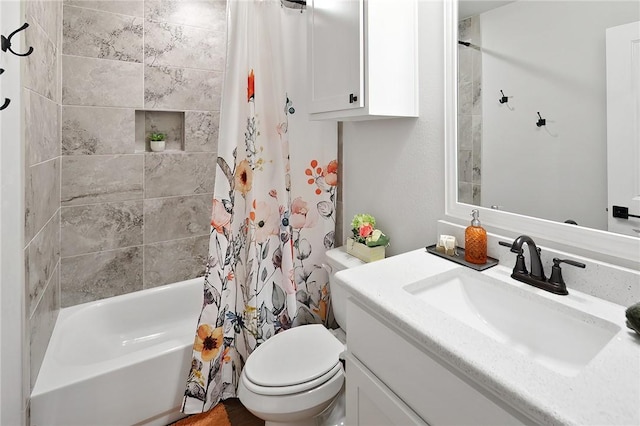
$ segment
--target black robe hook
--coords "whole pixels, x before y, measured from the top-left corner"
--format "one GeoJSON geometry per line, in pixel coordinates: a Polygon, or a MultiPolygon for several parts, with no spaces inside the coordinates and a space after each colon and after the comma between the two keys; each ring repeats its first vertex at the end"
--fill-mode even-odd
{"type": "Polygon", "coordinates": [[[543,119],[540,114],[540,112],[537,112],[539,119],[536,123],[536,124],[538,127],[545,126],[546,124],[546,119],[543,119]]]}
{"type": "Polygon", "coordinates": [[[503,91],[501,89],[500,92],[502,95],[500,99],[499,98],[499,103],[502,104],[507,103],[508,101],[508,97],[504,95],[503,91]]]}
{"type": "Polygon", "coordinates": [[[9,105],[11,101],[10,99],[6,98],[2,106],[0,106],[0,111],[6,109],[9,105]]]}
{"type": "Polygon", "coordinates": [[[29,56],[33,51],[33,47],[29,47],[29,50],[25,53],[21,54],[16,52],[11,49],[11,44],[12,46],[11,40],[13,36],[29,27],[29,23],[25,23],[22,27],[14,31],[6,38],[3,34],[1,37],[1,51],[6,52],[7,50],[17,56],[22,56],[20,57],[29,56]]]}

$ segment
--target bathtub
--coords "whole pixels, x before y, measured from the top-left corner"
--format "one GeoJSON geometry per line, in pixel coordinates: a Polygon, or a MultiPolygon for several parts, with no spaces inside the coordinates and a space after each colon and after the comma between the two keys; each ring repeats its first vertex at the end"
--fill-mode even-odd
{"type": "Polygon", "coordinates": [[[31,425],[44,426],[62,425],[66,426],[131,425],[166,425],[184,416],[179,411],[191,362],[192,347],[203,296],[203,277],[186,281],[61,309],[36,382],[31,397],[31,425]]]}

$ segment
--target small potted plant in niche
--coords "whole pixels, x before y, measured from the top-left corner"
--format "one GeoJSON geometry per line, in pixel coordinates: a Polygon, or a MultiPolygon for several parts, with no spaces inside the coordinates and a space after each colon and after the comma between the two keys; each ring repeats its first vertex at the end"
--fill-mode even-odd
{"type": "Polygon", "coordinates": [[[150,147],[151,151],[155,152],[159,152],[164,151],[165,147],[165,144],[166,134],[161,132],[154,132],[150,134],[150,147]]]}
{"type": "Polygon", "coordinates": [[[385,248],[389,243],[389,238],[380,230],[375,228],[376,221],[374,217],[368,214],[356,214],[353,219],[351,224],[353,236],[347,239],[347,252],[352,255],[366,262],[371,262],[385,258],[385,248]]]}

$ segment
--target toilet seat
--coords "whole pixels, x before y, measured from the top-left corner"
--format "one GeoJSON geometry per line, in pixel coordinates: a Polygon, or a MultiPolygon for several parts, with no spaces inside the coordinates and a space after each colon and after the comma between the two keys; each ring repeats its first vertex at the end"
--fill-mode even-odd
{"type": "Polygon", "coordinates": [[[315,324],[296,327],[276,335],[269,339],[255,350],[248,359],[243,370],[244,382],[248,390],[261,395],[286,395],[309,390],[322,385],[338,374],[343,374],[339,356],[344,350],[344,345],[328,330],[323,325],[315,324]]]}
{"type": "Polygon", "coordinates": [[[334,367],[327,373],[319,377],[306,382],[290,386],[260,386],[255,384],[248,380],[246,376],[242,376],[243,383],[248,390],[257,394],[271,396],[287,395],[306,391],[308,390],[317,388],[330,380],[335,376],[344,374],[341,362],[338,361],[334,367]]]}

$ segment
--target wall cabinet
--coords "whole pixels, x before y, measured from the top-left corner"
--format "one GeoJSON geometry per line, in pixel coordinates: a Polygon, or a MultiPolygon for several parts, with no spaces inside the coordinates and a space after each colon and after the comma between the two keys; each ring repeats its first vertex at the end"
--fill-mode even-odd
{"type": "Polygon", "coordinates": [[[517,425],[533,423],[495,396],[454,369],[437,359],[424,348],[418,345],[402,332],[353,300],[349,299],[347,308],[348,340],[346,393],[347,397],[347,425],[383,424],[388,425],[428,424],[433,426],[457,424],[490,425],[517,425]],[[375,418],[381,419],[376,423],[375,418]]]}
{"type": "Polygon", "coordinates": [[[417,0],[309,0],[308,4],[308,61],[310,96],[309,112],[311,120],[360,120],[396,117],[418,117],[418,43],[417,0]]]}

